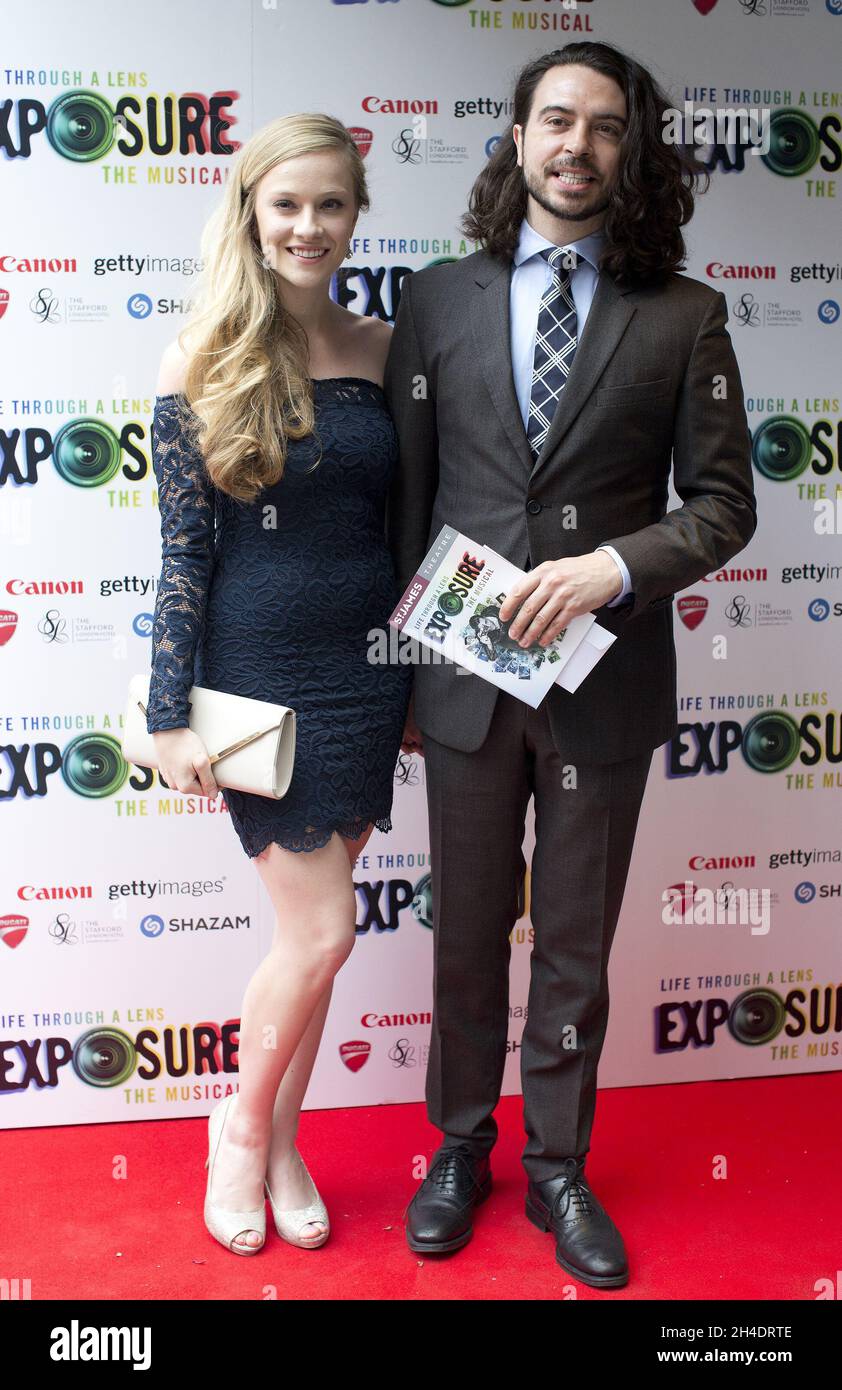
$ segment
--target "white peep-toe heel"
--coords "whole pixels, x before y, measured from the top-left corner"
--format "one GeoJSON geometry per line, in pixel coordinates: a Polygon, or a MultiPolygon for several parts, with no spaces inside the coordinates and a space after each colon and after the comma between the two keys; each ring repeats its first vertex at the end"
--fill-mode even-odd
{"type": "Polygon", "coordinates": [[[294,1149],[297,1159],[306,1174],[314,1196],[314,1202],[303,1208],[284,1211],[277,1206],[272,1196],[267,1180],[265,1184],[266,1193],[269,1199],[277,1232],[280,1237],[290,1243],[304,1249],[318,1248],[327,1240],[330,1233],[328,1213],[309,1172],[297,1149],[294,1149]],[[302,1227],[315,1222],[325,1225],[324,1233],[309,1238],[301,1235],[302,1227]]]}
{"type": "Polygon", "coordinates": [[[208,1118],[209,1142],[209,1153],[204,1165],[208,1170],[208,1176],[204,1207],[204,1218],[207,1229],[221,1244],[234,1253],[246,1256],[258,1253],[265,1242],[266,1221],[265,1204],[256,1209],[245,1211],[226,1210],[211,1202],[210,1197],[214,1165],[228,1112],[229,1103],[233,1098],[233,1094],[226,1097],[214,1107],[208,1118]],[[263,1244],[256,1246],[248,1246],[236,1243],[236,1237],[249,1230],[255,1230],[263,1236],[263,1244]]]}

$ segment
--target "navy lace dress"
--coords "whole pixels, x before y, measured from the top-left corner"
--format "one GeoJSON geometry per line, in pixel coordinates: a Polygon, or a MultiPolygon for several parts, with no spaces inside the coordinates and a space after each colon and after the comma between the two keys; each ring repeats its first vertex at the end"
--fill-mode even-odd
{"type": "Polygon", "coordinates": [[[182,395],[157,396],[152,425],[153,466],[158,484],[163,563],[154,611],[152,665],[147,720],[148,732],[188,726],[188,693],[192,683],[291,706],[297,717],[294,771],[287,794],[279,800],[225,788],[224,798],[245,853],[252,858],[273,841],[292,851],[310,851],[327,843],[333,832],[356,839],[368,824],[390,831],[395,772],[412,680],[412,666],[368,661],[370,629],[384,630],[398,598],[394,568],[384,537],[385,499],[399,444],[381,387],[362,377],[314,379],[315,425],[323,456],[314,437],[289,441],[284,477],[250,504],[234,500],[213,485],[181,415],[190,410],[182,395]]]}

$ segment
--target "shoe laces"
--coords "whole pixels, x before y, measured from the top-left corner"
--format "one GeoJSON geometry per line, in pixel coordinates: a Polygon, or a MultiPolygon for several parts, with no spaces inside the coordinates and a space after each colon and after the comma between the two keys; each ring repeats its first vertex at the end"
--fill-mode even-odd
{"type": "Polygon", "coordinates": [[[468,1173],[472,1186],[478,1186],[471,1165],[477,1159],[469,1145],[458,1145],[446,1149],[437,1157],[429,1172],[427,1181],[443,1193],[455,1196],[460,1167],[464,1168],[468,1173]]]}
{"type": "Polygon", "coordinates": [[[564,1160],[565,1178],[554,1199],[552,1206],[552,1215],[565,1215],[571,1205],[575,1216],[595,1214],[596,1209],[593,1204],[590,1192],[584,1180],[584,1160],[571,1157],[564,1160]],[[565,1202],[564,1211],[560,1211],[562,1202],[565,1202]]]}

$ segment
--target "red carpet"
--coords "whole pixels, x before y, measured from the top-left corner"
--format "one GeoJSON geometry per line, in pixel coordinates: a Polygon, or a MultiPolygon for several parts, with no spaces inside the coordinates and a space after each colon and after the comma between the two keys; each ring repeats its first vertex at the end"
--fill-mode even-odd
{"type": "MultiPolygon", "coordinates": [[[[299,1142],[332,1216],[332,1239],[319,1251],[300,1251],[277,1239],[267,1207],[267,1247],[251,1260],[228,1254],[206,1232],[202,1221],[206,1144],[204,1119],[5,1131],[2,1142],[5,1183],[0,1269],[10,1277],[31,1278],[31,1298],[222,1299],[338,1299],[562,1299],[573,1282],[555,1263],[552,1236],[540,1233],[523,1215],[525,1176],[519,1160],[523,1141],[520,1097],[510,1097],[497,1108],[501,1135],[493,1155],[495,1190],[478,1213],[472,1243],[453,1256],[420,1258],[408,1251],[402,1215],[415,1189],[411,1160],[432,1153],[438,1140],[421,1104],[304,1113],[299,1142]],[[122,1154],[128,1163],[125,1181],[111,1176],[122,1154]]],[[[631,1282],[622,1290],[602,1292],[575,1284],[578,1297],[593,1300],[711,1298],[814,1300],[816,1279],[837,1277],[842,1213],[839,1155],[842,1144],[842,1080],[838,1073],[601,1091],[587,1176],[624,1235],[630,1258],[631,1282]],[[718,1155],[727,1160],[727,1179],[711,1177],[718,1155]]]]}

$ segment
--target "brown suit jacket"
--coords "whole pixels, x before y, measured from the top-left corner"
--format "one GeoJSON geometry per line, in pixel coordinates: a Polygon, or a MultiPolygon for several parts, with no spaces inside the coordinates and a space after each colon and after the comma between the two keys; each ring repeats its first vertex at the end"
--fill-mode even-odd
{"type": "MultiPolygon", "coordinates": [[[[572,762],[613,762],[660,745],[677,732],[676,669],[672,606],[674,594],[726,563],[748,543],[756,527],[750,441],[739,371],[728,331],[724,294],[690,277],[674,274],[663,287],[624,291],[602,270],[568,379],[540,454],[533,463],[515,392],[510,355],[509,294],[511,263],[479,251],[459,261],[427,267],[404,279],[385,375],[386,396],[397,427],[401,452],[387,501],[386,534],[402,593],[445,522],[521,566],[590,552],[603,542],[612,544],[629,568],[634,598],[620,606],[595,609],[597,620],[618,637],[575,694],[554,685],[544,701],[559,752],[572,762]],[[666,513],[670,467],[681,506],[666,513]]],[[[485,740],[499,690],[450,662],[415,666],[414,712],[420,731],[451,747],[472,752],[485,740]]]]}

